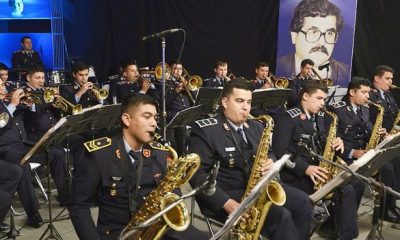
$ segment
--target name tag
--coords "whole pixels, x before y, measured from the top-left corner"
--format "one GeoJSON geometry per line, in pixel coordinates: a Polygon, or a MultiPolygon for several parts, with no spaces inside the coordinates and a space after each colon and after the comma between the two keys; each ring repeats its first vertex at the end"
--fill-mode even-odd
{"type": "Polygon", "coordinates": [[[227,152],[234,152],[235,151],[235,147],[226,147],[225,150],[227,152]]]}

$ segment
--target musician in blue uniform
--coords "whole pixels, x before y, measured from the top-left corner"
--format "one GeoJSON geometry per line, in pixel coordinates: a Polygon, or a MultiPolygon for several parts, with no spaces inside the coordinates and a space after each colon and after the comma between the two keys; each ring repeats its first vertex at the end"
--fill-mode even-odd
{"type": "Polygon", "coordinates": [[[228,70],[228,62],[227,62],[223,60],[217,60],[215,64],[214,65],[214,71],[215,75],[213,78],[205,79],[203,85],[203,87],[212,87],[216,88],[219,87],[223,87],[226,82],[232,80],[227,76],[228,70]]]}
{"type": "MultiPolygon", "coordinates": [[[[222,221],[237,208],[246,189],[247,183],[252,169],[254,157],[259,146],[264,126],[257,121],[247,119],[250,112],[252,96],[250,88],[243,79],[236,79],[226,83],[222,92],[222,101],[223,111],[214,118],[199,120],[194,123],[191,134],[189,152],[195,152],[201,156],[201,166],[190,182],[193,187],[197,186],[204,182],[209,174],[210,170],[216,161],[220,162],[220,168],[217,178],[216,190],[213,195],[207,196],[202,194],[198,196],[197,200],[203,214],[209,217],[222,221]]],[[[271,239],[309,239],[309,233],[311,217],[311,205],[307,195],[300,191],[287,185],[283,185],[287,198],[285,205],[281,207],[272,204],[261,232],[271,239]]],[[[268,159],[262,159],[262,172],[266,173],[275,158],[272,153],[268,154],[268,159]]]]}
{"type": "MultiPolygon", "coordinates": [[[[89,152],[82,164],[74,170],[74,175],[72,184],[71,203],[69,207],[70,216],[79,239],[116,239],[121,231],[144,202],[147,195],[162,181],[167,169],[168,152],[158,143],[152,142],[152,135],[156,129],[157,121],[156,104],[153,99],[146,95],[137,95],[125,98],[121,106],[122,110],[121,118],[123,126],[121,133],[112,138],[102,138],[84,144],[89,152]],[[90,213],[90,209],[94,202],[100,208],[96,227],[90,213]]],[[[205,234],[191,227],[183,232],[168,231],[164,239],[208,239],[205,234]]]]}
{"type": "Polygon", "coordinates": [[[11,81],[9,77],[8,67],[5,64],[1,63],[0,64],[0,80],[4,83],[6,88],[5,89],[6,93],[9,93],[13,91],[17,88],[18,88],[23,85],[19,82],[15,81],[11,81]]]}
{"type": "MultiPolygon", "coordinates": [[[[394,122],[399,115],[399,108],[390,90],[393,86],[393,77],[394,71],[391,67],[384,65],[380,65],[375,68],[373,83],[373,87],[370,93],[370,101],[380,104],[384,109],[383,121],[382,126],[384,128],[389,132],[398,132],[398,130],[392,130],[399,128],[399,122],[394,122]]],[[[381,173],[382,180],[386,185],[391,186],[395,191],[400,191],[400,157],[396,156],[387,164],[389,169],[393,168],[393,175],[381,173]]],[[[396,214],[400,221],[400,209],[396,205],[396,200],[393,195],[386,196],[386,209],[396,214]]],[[[370,108],[370,118],[371,122],[375,122],[377,114],[377,108],[370,108]]]]}
{"type": "MultiPolygon", "coordinates": [[[[60,114],[59,109],[54,108],[51,103],[46,103],[43,96],[44,94],[44,88],[45,76],[44,69],[40,66],[36,66],[29,69],[27,73],[27,83],[24,91],[28,94],[34,94],[39,102],[33,104],[34,107],[24,112],[24,124],[28,139],[33,142],[37,142],[47,131],[57,123],[60,118],[60,114]]],[[[60,146],[52,146],[47,148],[45,152],[39,155],[34,161],[44,165],[48,164],[45,162],[49,160],[50,171],[58,191],[58,201],[64,206],[67,200],[67,190],[68,190],[66,178],[66,166],[64,149],[60,146]]]]}
{"type": "MultiPolygon", "coordinates": [[[[314,193],[314,185],[319,181],[326,182],[328,171],[319,166],[319,160],[303,147],[300,145],[304,144],[319,154],[321,154],[326,144],[329,144],[338,154],[344,150],[343,141],[339,138],[332,139],[332,142],[326,143],[327,131],[325,126],[330,120],[319,111],[324,107],[324,101],[327,96],[327,89],[323,84],[316,81],[307,81],[304,85],[300,93],[301,102],[297,107],[290,109],[282,114],[279,120],[276,124],[272,141],[272,149],[276,156],[279,157],[286,153],[296,154],[297,158],[294,161],[296,165],[294,168],[284,168],[281,172],[281,177],[282,181],[309,194],[314,193]]],[[[352,239],[358,237],[357,214],[358,205],[355,197],[363,194],[363,186],[361,182],[354,180],[354,183],[343,186],[336,190],[333,199],[335,203],[332,209],[330,210],[335,219],[330,218],[325,226],[333,227],[336,222],[336,233],[340,239],[352,239]]]]}
{"type": "MultiPolygon", "coordinates": [[[[10,171],[6,174],[22,172],[22,175],[17,187],[17,191],[28,218],[26,224],[33,227],[38,228],[43,224],[43,221],[38,210],[39,206],[38,200],[32,182],[31,168],[29,164],[24,164],[20,167],[20,161],[27,152],[33,145],[33,143],[28,141],[25,130],[23,120],[23,114],[26,107],[20,104],[20,99],[25,95],[22,89],[14,90],[10,99],[4,99],[5,88],[4,84],[0,84],[0,92],[1,96],[0,105],[0,113],[8,115],[9,119],[5,125],[0,130],[0,159],[2,159],[13,166],[9,168],[2,168],[3,171],[10,171]]],[[[13,187],[8,190],[8,194],[14,194],[13,187]]]]}
{"type": "Polygon", "coordinates": [[[305,59],[301,61],[300,72],[297,76],[289,81],[289,88],[292,89],[292,93],[289,96],[287,100],[287,109],[291,109],[299,104],[301,100],[300,93],[305,84],[307,80],[311,80],[313,75],[313,71],[314,63],[311,59],[305,59]]]}
{"type": "Polygon", "coordinates": [[[157,101],[159,100],[159,93],[155,85],[149,81],[151,79],[144,78],[139,75],[138,66],[135,60],[131,59],[123,61],[121,68],[122,68],[122,72],[123,80],[119,81],[115,83],[115,88],[114,92],[116,99],[117,103],[121,103],[124,98],[130,94],[147,94],[157,101]]]}

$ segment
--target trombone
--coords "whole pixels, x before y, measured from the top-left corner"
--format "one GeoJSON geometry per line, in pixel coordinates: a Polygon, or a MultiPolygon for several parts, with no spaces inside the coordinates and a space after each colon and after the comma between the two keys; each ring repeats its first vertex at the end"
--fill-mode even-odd
{"type": "Polygon", "coordinates": [[[327,86],[332,86],[333,84],[333,80],[328,78],[323,79],[317,72],[313,67],[312,69],[313,73],[318,77],[318,79],[322,82],[327,86]]]}
{"type": "Polygon", "coordinates": [[[195,104],[195,100],[191,92],[192,91],[196,91],[202,86],[203,82],[202,78],[201,77],[197,75],[192,75],[192,77],[184,67],[183,70],[183,76],[180,76],[180,80],[181,82],[185,81],[186,85],[185,88],[185,90],[190,100],[193,104],[193,105],[195,104]]]}
{"type": "Polygon", "coordinates": [[[284,89],[288,88],[289,84],[289,82],[288,78],[284,77],[278,77],[271,73],[270,72],[270,77],[272,80],[272,81],[276,88],[280,89],[284,89]]]}
{"type": "Polygon", "coordinates": [[[58,95],[59,91],[59,87],[49,87],[45,89],[43,97],[46,103],[53,103],[53,106],[60,109],[65,112],[69,113],[71,109],[72,115],[78,114],[82,112],[82,105],[78,104],[75,105],[70,102],[62,96],[58,95]]]}

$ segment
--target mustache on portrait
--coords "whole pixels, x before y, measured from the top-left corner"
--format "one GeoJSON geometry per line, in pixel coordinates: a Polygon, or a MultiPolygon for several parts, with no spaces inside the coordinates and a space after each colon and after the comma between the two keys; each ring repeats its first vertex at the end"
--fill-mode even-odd
{"type": "Polygon", "coordinates": [[[318,52],[319,51],[325,53],[327,55],[328,55],[328,51],[325,46],[321,45],[320,46],[316,46],[312,48],[309,52],[310,54],[314,52],[318,52]]]}

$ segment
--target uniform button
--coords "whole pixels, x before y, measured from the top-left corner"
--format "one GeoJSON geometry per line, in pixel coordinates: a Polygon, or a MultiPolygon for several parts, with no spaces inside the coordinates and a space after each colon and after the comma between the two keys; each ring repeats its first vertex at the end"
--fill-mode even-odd
{"type": "Polygon", "coordinates": [[[141,189],[141,186],[136,187],[139,189],[141,189]]]}
{"type": "Polygon", "coordinates": [[[50,120],[53,118],[49,117],[50,120]]]}
{"type": "Polygon", "coordinates": [[[106,235],[109,235],[110,233],[110,231],[108,229],[106,232],[106,235]]]}
{"type": "Polygon", "coordinates": [[[17,125],[18,127],[18,123],[14,123],[17,125]]]}

